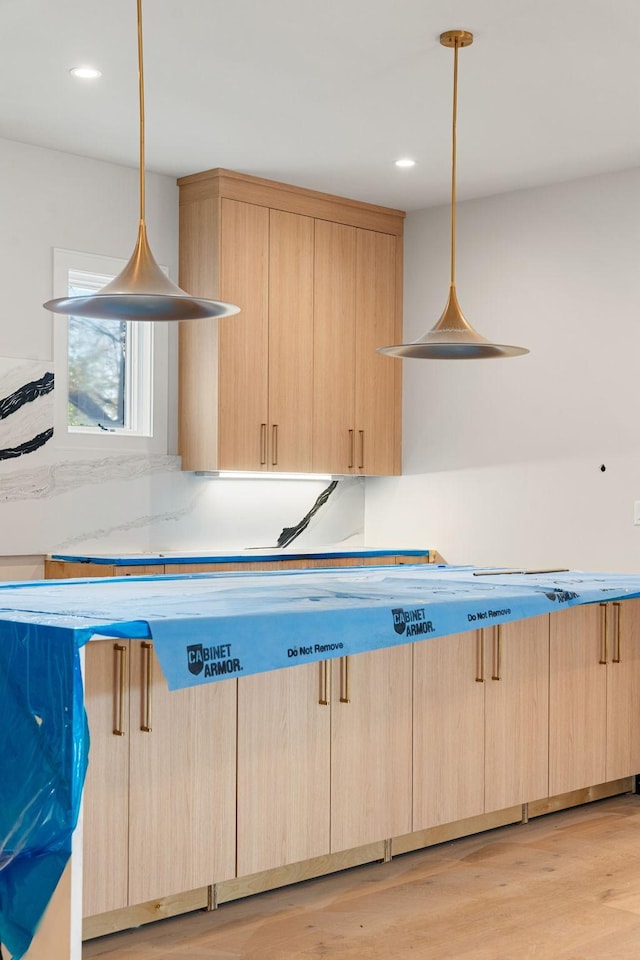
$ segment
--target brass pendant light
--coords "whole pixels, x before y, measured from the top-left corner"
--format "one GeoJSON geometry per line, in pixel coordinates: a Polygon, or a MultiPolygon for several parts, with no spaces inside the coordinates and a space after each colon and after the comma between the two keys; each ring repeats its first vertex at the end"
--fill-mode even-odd
{"type": "Polygon", "coordinates": [[[137,241],[130,259],[119,275],[93,295],[57,299],[46,302],[43,306],[54,313],[97,319],[109,319],[127,321],[173,321],[225,317],[240,313],[240,308],[232,304],[193,297],[172,282],[164,273],[153,256],[147,240],[145,217],[144,94],[143,46],[142,39],[142,0],[137,0],[138,63],[139,71],[139,127],[140,149],[139,176],[140,218],[137,241]]]}
{"type": "Polygon", "coordinates": [[[476,332],[463,315],[457,297],[455,283],[456,176],[457,75],[458,71],[458,52],[460,48],[468,46],[473,42],[473,34],[463,30],[451,30],[440,35],[440,44],[454,49],[453,116],[452,131],[452,178],[451,201],[451,274],[449,296],[444,312],[434,327],[419,340],[406,344],[378,348],[378,353],[401,358],[436,359],[476,359],[509,357],[527,354],[529,350],[522,347],[494,344],[476,332]]]}

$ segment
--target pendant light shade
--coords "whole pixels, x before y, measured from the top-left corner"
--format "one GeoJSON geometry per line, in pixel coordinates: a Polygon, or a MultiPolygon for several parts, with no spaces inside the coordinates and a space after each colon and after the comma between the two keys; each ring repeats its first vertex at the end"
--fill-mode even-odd
{"type": "Polygon", "coordinates": [[[457,297],[455,281],[456,178],[457,94],[458,50],[473,43],[473,35],[467,31],[453,30],[440,35],[440,44],[454,49],[453,111],[452,136],[451,241],[451,274],[449,296],[444,311],[435,326],[420,339],[410,343],[377,348],[379,353],[399,358],[434,359],[479,359],[512,357],[529,353],[527,348],[497,344],[491,342],[474,330],[463,315],[457,297]]]}
{"type": "Polygon", "coordinates": [[[95,319],[130,321],[174,321],[225,317],[240,313],[240,308],[233,304],[194,297],[185,292],[168,278],[155,260],[147,239],[145,216],[144,113],[144,82],[142,28],[142,0],[137,0],[139,89],[139,129],[140,151],[139,175],[140,217],[137,241],[130,259],[119,275],[93,295],[60,298],[46,302],[43,307],[55,313],[95,319]]]}

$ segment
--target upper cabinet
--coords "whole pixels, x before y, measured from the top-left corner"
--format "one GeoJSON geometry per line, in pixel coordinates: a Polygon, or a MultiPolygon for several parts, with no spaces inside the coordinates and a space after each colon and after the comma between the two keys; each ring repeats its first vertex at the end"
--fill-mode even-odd
{"type": "Polygon", "coordinates": [[[314,294],[315,313],[314,348],[316,379],[314,394],[313,455],[314,470],[342,474],[394,474],[400,472],[399,452],[401,398],[398,394],[401,366],[376,353],[376,347],[399,341],[397,298],[400,281],[397,268],[398,237],[380,232],[319,220],[315,224],[314,294]]]}
{"type": "Polygon", "coordinates": [[[232,470],[396,475],[401,469],[401,363],[376,354],[376,347],[400,341],[402,333],[402,212],[219,170],[180,179],[180,285],[194,295],[233,302],[242,308],[240,315],[220,321],[188,321],[180,324],[179,441],[183,470],[232,470]]]}

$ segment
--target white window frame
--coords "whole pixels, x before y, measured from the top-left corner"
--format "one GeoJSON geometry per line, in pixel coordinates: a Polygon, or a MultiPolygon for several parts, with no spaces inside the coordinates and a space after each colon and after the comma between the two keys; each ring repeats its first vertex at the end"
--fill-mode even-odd
{"type": "MultiPolygon", "coordinates": [[[[127,402],[129,406],[125,420],[129,426],[104,429],[97,426],[73,426],[68,424],[68,317],[52,313],[55,374],[55,432],[57,444],[72,447],[100,447],[115,451],[159,453],[167,453],[168,381],[168,323],[131,323],[127,334],[134,362],[127,365],[127,402]]],[[[98,288],[117,275],[126,264],[125,260],[55,248],[54,253],[53,278],[53,294],[55,299],[68,296],[70,282],[82,282],[98,288]]]]}

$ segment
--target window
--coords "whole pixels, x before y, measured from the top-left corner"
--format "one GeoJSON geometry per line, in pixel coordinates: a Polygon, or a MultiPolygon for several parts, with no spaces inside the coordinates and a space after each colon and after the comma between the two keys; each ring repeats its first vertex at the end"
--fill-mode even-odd
{"type": "MultiPolygon", "coordinates": [[[[165,452],[167,423],[168,343],[167,324],[53,316],[56,386],[56,429],[59,443],[65,435],[67,444],[84,446],[109,444],[111,448],[165,452]]],[[[96,292],[120,272],[126,261],[62,250],[54,250],[54,297],[80,296],[96,292]]]]}
{"type": "MultiPolygon", "coordinates": [[[[67,364],[67,422],[69,431],[119,431],[136,435],[150,436],[152,421],[152,353],[154,328],[152,324],[112,320],[96,320],[71,316],[68,321],[67,364]]],[[[80,296],[96,292],[112,278],[108,276],[87,273],[77,270],[69,270],[68,296],[80,296]]]]}

